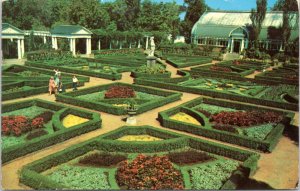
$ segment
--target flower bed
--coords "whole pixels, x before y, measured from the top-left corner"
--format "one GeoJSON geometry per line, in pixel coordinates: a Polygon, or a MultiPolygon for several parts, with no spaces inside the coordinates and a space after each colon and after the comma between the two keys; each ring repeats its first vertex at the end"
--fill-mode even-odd
{"type": "Polygon", "coordinates": [[[178,113],[172,116],[170,116],[170,120],[171,119],[187,123],[190,123],[196,125],[201,125],[201,123],[191,116],[185,113],[181,112],[178,113]]]}
{"type": "Polygon", "coordinates": [[[4,163],[16,158],[66,140],[76,136],[96,129],[101,127],[101,120],[99,114],[77,109],[66,107],[63,105],[35,99],[27,101],[12,103],[3,105],[2,110],[2,119],[1,124],[2,138],[2,154],[3,152],[2,162],[4,163]],[[88,120],[86,123],[78,124],[72,128],[68,129],[64,126],[62,119],[69,115],[75,115],[88,120]]]}
{"type": "Polygon", "coordinates": [[[165,127],[187,132],[235,144],[264,151],[272,151],[282,134],[285,125],[288,125],[293,117],[293,113],[286,113],[279,110],[272,109],[264,109],[256,106],[252,106],[223,101],[215,99],[209,99],[207,98],[203,99],[199,98],[186,103],[179,106],[159,113],[158,119],[165,127]],[[182,122],[173,120],[172,116],[179,111],[183,111],[193,113],[194,117],[198,116],[204,120],[201,126],[193,124],[183,123],[182,122]]]}
{"type": "Polygon", "coordinates": [[[75,126],[89,121],[89,119],[84,118],[74,115],[71,114],[67,115],[67,116],[63,118],[62,122],[63,126],[67,128],[75,126]]]}
{"type": "Polygon", "coordinates": [[[162,139],[155,137],[147,135],[127,135],[123,136],[117,139],[117,140],[122,141],[158,141],[162,140],[162,139]]]}
{"type": "MultiPolygon", "coordinates": [[[[54,154],[45,157],[27,165],[20,171],[20,182],[35,189],[170,189],[194,189],[193,179],[198,178],[196,174],[197,170],[203,165],[207,165],[207,177],[216,175],[211,163],[222,163],[225,159],[227,164],[238,163],[242,171],[238,172],[244,176],[243,181],[247,182],[249,176],[249,172],[254,173],[256,164],[259,157],[256,153],[211,142],[147,126],[139,127],[123,127],[116,130],[76,145],[54,154]],[[131,132],[139,134],[146,132],[172,138],[157,142],[138,143],[132,142],[122,142],[114,138],[131,132]],[[184,160],[185,164],[179,166],[170,159],[170,153],[175,154],[181,162],[183,154],[193,150],[202,156],[196,160],[194,158],[191,163],[186,164],[192,160],[184,160]],[[212,156],[214,160],[210,160],[207,156],[212,156]],[[192,178],[190,171],[195,171],[192,178]],[[182,153],[179,158],[178,153],[182,153]]],[[[227,181],[231,173],[227,169],[230,167],[223,167],[222,170],[226,173],[227,181]]],[[[226,180],[222,179],[223,185],[226,180]]],[[[238,186],[234,184],[234,189],[238,186]]]]}
{"type": "Polygon", "coordinates": [[[243,78],[233,78],[236,80],[231,80],[211,77],[207,77],[194,75],[195,79],[190,79],[185,81],[181,81],[176,83],[172,83],[166,80],[157,81],[157,80],[138,78],[134,79],[135,84],[155,87],[185,92],[193,93],[202,95],[207,96],[243,102],[254,104],[280,108],[288,110],[298,111],[298,103],[295,98],[297,97],[299,88],[295,86],[288,87],[283,85],[269,85],[258,83],[253,82],[254,80],[247,79],[243,78]],[[293,99],[288,99],[293,101],[286,101],[282,96],[285,89],[289,92],[289,96],[294,97],[293,99]],[[233,84],[230,86],[227,84],[233,84]]]}
{"type": "Polygon", "coordinates": [[[210,57],[192,56],[179,56],[169,55],[165,55],[163,56],[167,58],[167,62],[177,68],[181,68],[195,66],[200,65],[207,64],[212,62],[212,59],[210,57]]]}
{"type": "Polygon", "coordinates": [[[137,110],[137,114],[139,114],[152,109],[180,99],[182,93],[177,93],[169,92],[157,89],[122,83],[113,83],[107,85],[97,86],[74,92],[59,94],[56,96],[57,100],[63,102],[87,108],[105,112],[113,114],[120,115],[127,114],[126,108],[113,105],[116,104],[127,104],[128,101],[135,101],[138,106],[137,110]]]}
{"type": "Polygon", "coordinates": [[[172,162],[179,165],[193,164],[205,162],[212,160],[216,159],[215,158],[211,156],[204,152],[197,152],[193,150],[188,150],[190,151],[172,153],[169,154],[168,157],[170,160],[172,162]]]}

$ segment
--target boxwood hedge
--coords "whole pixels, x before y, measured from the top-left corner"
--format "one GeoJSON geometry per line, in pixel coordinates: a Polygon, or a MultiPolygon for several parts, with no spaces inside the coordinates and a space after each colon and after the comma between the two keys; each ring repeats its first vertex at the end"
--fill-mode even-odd
{"type": "Polygon", "coordinates": [[[33,139],[24,143],[11,146],[2,150],[2,163],[5,163],[9,161],[24,155],[64,141],[74,137],[91,131],[100,128],[102,122],[100,114],[84,110],[65,106],[61,104],[55,103],[50,102],[38,99],[33,99],[35,100],[30,100],[2,105],[2,113],[8,112],[20,109],[29,107],[34,105],[55,111],[54,115],[52,117],[52,124],[55,131],[56,132],[33,139]],[[66,116],[67,114],[71,114],[90,119],[89,121],[72,127],[73,128],[65,128],[61,122],[62,116],[66,116]]]}

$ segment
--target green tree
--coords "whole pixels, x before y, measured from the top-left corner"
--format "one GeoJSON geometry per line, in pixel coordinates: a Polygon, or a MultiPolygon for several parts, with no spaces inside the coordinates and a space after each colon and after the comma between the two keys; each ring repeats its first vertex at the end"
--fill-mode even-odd
{"type": "Polygon", "coordinates": [[[256,10],[254,9],[251,10],[251,13],[250,18],[252,22],[253,31],[253,35],[254,45],[255,48],[258,48],[259,45],[258,40],[259,36],[262,26],[263,21],[264,21],[267,10],[267,0],[256,0],[256,4],[257,6],[256,10]]]}
{"type": "Polygon", "coordinates": [[[181,24],[181,34],[183,34],[186,38],[187,42],[190,42],[191,38],[191,32],[192,28],[197,21],[198,21],[201,16],[209,7],[205,4],[204,0],[184,0],[184,1],[187,6],[186,10],[186,14],[184,20],[181,24]]]}

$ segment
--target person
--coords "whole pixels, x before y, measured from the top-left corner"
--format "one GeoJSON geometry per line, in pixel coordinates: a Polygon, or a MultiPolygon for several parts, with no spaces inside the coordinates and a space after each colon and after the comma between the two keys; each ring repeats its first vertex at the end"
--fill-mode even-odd
{"type": "Polygon", "coordinates": [[[62,82],[61,77],[59,80],[58,92],[61,93],[65,92],[65,89],[62,82]]]}
{"type": "Polygon", "coordinates": [[[72,80],[73,82],[73,91],[77,90],[77,86],[79,82],[76,76],[74,75],[72,80]]]}
{"type": "Polygon", "coordinates": [[[60,82],[60,78],[57,76],[55,76],[54,79],[55,85],[57,89],[58,87],[60,82]]]}
{"type": "Polygon", "coordinates": [[[59,77],[61,77],[61,73],[58,69],[54,69],[55,75],[54,73],[54,78],[59,77]]]}
{"type": "Polygon", "coordinates": [[[56,93],[56,89],[55,82],[53,77],[51,77],[49,81],[49,95],[53,94],[52,93],[52,92],[56,93]]]}

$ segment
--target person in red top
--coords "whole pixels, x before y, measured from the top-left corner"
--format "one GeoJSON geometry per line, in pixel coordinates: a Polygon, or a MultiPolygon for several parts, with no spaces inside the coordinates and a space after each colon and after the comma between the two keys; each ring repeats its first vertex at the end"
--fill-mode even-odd
{"type": "Polygon", "coordinates": [[[52,92],[56,93],[56,87],[55,82],[53,77],[51,77],[49,81],[49,95],[53,94],[52,93],[52,92]]]}

